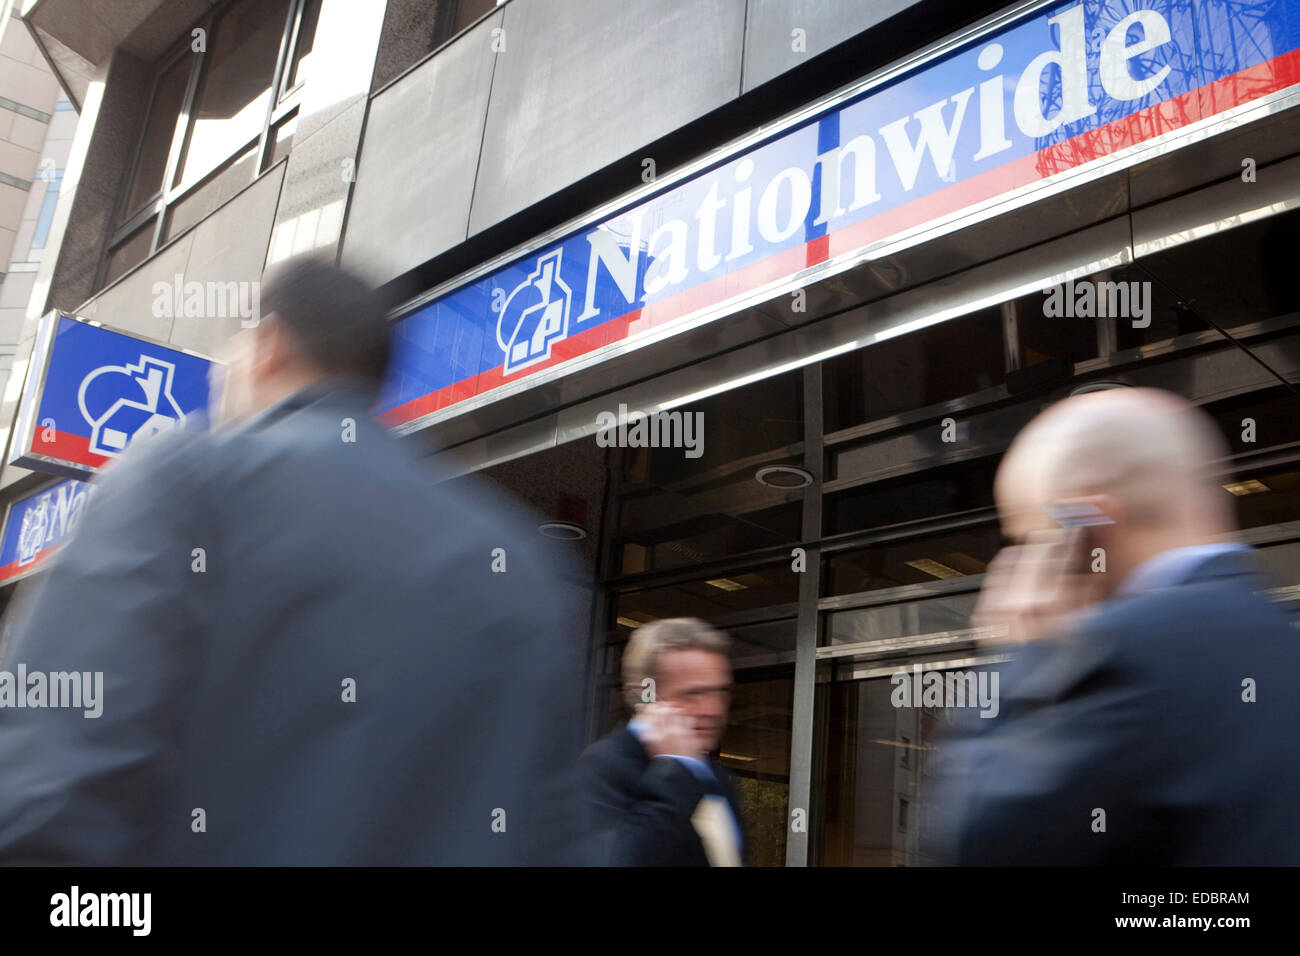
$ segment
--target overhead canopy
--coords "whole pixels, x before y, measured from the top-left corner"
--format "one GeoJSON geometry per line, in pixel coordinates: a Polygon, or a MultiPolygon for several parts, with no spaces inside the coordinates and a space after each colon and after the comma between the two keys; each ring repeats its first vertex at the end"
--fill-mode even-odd
{"type": "Polygon", "coordinates": [[[220,0],[26,0],[19,0],[20,13],[70,99],[80,109],[95,72],[118,47],[148,63],[156,59],[187,29],[220,0]]]}

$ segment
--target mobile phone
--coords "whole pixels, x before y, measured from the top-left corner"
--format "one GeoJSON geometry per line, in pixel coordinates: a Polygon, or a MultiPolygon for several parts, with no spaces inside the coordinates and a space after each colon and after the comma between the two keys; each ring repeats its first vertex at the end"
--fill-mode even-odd
{"type": "Polygon", "coordinates": [[[1113,520],[1097,506],[1084,503],[1074,503],[1058,502],[1047,506],[1046,511],[1060,527],[1068,529],[1072,528],[1114,524],[1113,520]]]}
{"type": "Polygon", "coordinates": [[[1114,524],[1114,520],[1094,504],[1057,502],[1045,509],[1066,535],[1062,547],[1065,554],[1064,569],[1066,574],[1082,574],[1089,570],[1094,547],[1094,538],[1090,528],[1114,524]]]}

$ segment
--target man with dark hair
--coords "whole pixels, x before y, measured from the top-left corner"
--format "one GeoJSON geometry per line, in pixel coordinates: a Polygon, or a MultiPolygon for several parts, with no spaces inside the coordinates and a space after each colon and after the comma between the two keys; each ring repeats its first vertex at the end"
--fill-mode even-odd
{"type": "Polygon", "coordinates": [[[369,412],[385,368],[389,336],[380,303],[362,282],[319,260],[295,260],[269,273],[261,300],[268,314],[243,334],[222,388],[222,428],[210,434],[175,432],[133,447],[104,474],[75,534],[55,561],[0,667],[29,672],[102,672],[102,716],[86,720],[81,710],[0,708],[0,862],[103,864],[496,864],[559,861],[577,815],[566,803],[566,774],[581,747],[579,656],[548,574],[559,561],[504,499],[483,510],[419,465],[409,449],[371,421],[369,412]],[[493,573],[495,549],[506,550],[509,574],[493,573]]]}
{"type": "Polygon", "coordinates": [[[729,637],[695,617],[658,620],[634,630],[622,658],[624,698],[633,716],[627,723],[593,745],[582,755],[581,768],[596,862],[612,865],[657,866],[736,866],[742,863],[743,835],[739,797],[724,767],[710,755],[718,748],[726,727],[732,684],[729,637]]]}

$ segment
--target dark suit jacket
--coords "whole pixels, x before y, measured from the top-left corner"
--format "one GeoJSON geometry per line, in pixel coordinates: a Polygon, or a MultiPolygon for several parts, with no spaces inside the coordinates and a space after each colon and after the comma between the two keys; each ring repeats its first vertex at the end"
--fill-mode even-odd
{"type": "Polygon", "coordinates": [[[0,710],[0,860],[7,863],[402,864],[503,864],[544,860],[575,807],[548,816],[581,749],[580,642],[571,632],[549,571],[560,558],[510,504],[480,487],[469,502],[464,480],[440,485],[402,444],[368,418],[366,391],[343,382],[305,390],[232,432],[163,435],[131,450],[106,471],[72,538],[57,558],[4,657],[4,669],[103,671],[103,715],[89,720],[76,710],[0,710]],[[506,573],[491,570],[496,547],[505,551],[506,573]],[[347,680],[355,681],[355,703],[343,700],[347,680]],[[346,418],[355,424],[355,441],[345,441],[346,418]]]}
{"type": "MultiPolygon", "coordinates": [[[[704,867],[709,865],[703,844],[690,821],[698,803],[711,789],[678,760],[664,758],[652,759],[632,731],[625,724],[588,748],[580,760],[582,785],[596,842],[595,862],[611,865],[704,867]]],[[[741,804],[731,776],[718,761],[708,761],[718,781],[718,795],[725,797],[742,829],[742,852],[745,840],[741,804]]]]}
{"type": "Polygon", "coordinates": [[[980,865],[1295,865],[1300,863],[1300,760],[1296,760],[1300,720],[1300,696],[1294,687],[1300,670],[1300,637],[1280,610],[1255,592],[1269,585],[1256,574],[1253,554],[1222,554],[1206,561],[1181,585],[1111,600],[1066,640],[1028,644],[1003,672],[1000,715],[991,719],[971,718],[971,733],[949,747],[952,782],[948,805],[955,862],[980,865]],[[1242,701],[1247,678],[1255,682],[1256,702],[1242,701]],[[1093,831],[1096,809],[1105,810],[1105,832],[1093,831]]]}

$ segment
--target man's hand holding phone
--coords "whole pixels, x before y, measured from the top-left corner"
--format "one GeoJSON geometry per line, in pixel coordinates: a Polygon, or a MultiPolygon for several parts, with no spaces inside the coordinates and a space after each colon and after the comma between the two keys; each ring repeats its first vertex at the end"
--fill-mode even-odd
{"type": "Polygon", "coordinates": [[[1023,643],[1059,632],[1070,618],[1101,598],[1102,590],[1098,576],[1091,572],[1091,544],[1086,525],[1078,524],[1030,533],[1022,544],[1002,549],[990,565],[971,622],[977,627],[996,627],[1000,633],[988,639],[992,643],[1023,643]]]}
{"type": "Polygon", "coordinates": [[[661,701],[647,704],[640,708],[638,718],[645,723],[645,732],[642,739],[644,745],[651,756],[672,755],[703,759],[706,754],[699,736],[694,730],[690,719],[677,705],[661,701]]]}

